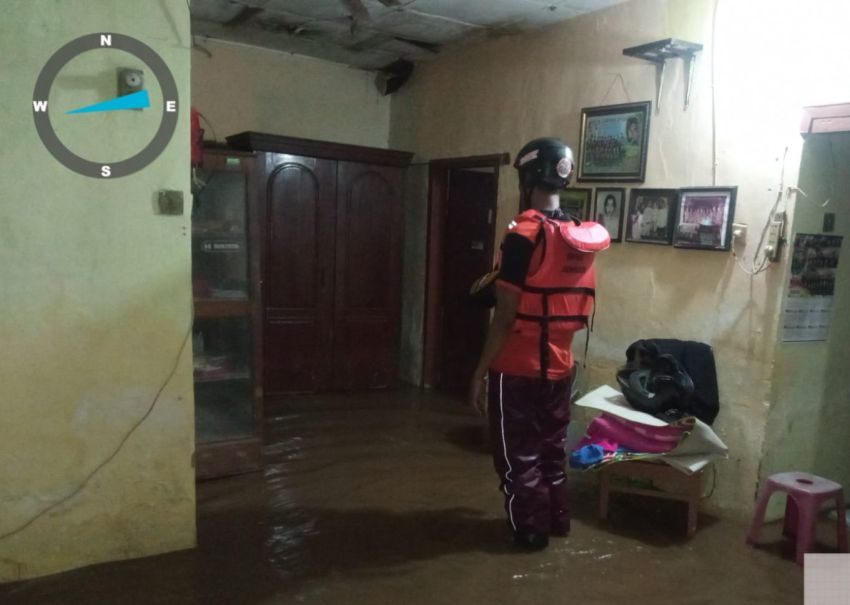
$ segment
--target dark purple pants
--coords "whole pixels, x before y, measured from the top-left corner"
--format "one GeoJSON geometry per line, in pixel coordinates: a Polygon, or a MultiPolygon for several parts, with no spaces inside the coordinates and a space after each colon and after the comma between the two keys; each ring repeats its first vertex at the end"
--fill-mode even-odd
{"type": "Polygon", "coordinates": [[[569,531],[569,512],[566,493],[566,477],[564,468],[566,431],[569,420],[570,379],[551,381],[490,372],[489,379],[488,411],[494,454],[494,464],[501,481],[501,489],[505,496],[505,508],[513,530],[538,533],[565,533],[569,531]]]}

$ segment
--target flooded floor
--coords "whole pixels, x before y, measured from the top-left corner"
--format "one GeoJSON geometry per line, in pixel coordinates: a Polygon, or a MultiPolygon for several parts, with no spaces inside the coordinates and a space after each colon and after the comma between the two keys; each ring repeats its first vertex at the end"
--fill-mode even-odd
{"type": "Polygon", "coordinates": [[[482,420],[471,415],[462,404],[440,395],[407,391],[353,396],[297,397],[271,408],[266,428],[266,467],[263,473],[202,483],[198,487],[198,549],[139,560],[101,565],[0,588],[0,604],[292,604],[539,604],[544,603],[603,604],[802,604],[803,572],[792,561],[792,548],[781,540],[778,527],[767,527],[762,536],[769,545],[755,550],[744,546],[745,524],[701,515],[699,532],[692,540],[686,540],[684,504],[614,494],[609,522],[596,521],[597,496],[591,476],[572,476],[573,528],[569,538],[554,538],[548,550],[533,554],[517,553],[510,544],[482,420]]]}

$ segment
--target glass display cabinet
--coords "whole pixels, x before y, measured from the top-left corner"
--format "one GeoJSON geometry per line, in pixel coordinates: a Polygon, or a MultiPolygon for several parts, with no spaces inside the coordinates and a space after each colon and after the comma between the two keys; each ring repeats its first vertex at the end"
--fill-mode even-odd
{"type": "Polygon", "coordinates": [[[259,262],[253,154],[208,148],[193,180],[192,225],[192,273],[194,304],[193,347],[194,359],[196,459],[196,473],[199,480],[253,471],[261,468],[261,334],[259,262]]]}

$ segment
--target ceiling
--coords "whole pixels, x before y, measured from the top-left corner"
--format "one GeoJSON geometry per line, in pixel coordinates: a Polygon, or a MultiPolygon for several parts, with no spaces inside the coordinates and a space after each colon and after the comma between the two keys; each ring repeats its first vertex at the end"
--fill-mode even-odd
{"type": "Polygon", "coordinates": [[[496,35],[540,27],[620,3],[626,0],[191,0],[192,28],[197,41],[203,45],[203,36],[315,57],[364,69],[379,69],[401,58],[415,62],[433,58],[444,46],[478,36],[496,35]]]}

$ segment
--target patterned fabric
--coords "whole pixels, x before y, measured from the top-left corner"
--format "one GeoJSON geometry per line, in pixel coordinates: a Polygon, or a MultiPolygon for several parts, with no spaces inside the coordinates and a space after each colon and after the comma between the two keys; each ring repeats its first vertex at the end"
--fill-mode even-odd
{"type": "Polygon", "coordinates": [[[685,418],[675,423],[663,426],[651,426],[635,422],[610,414],[604,413],[592,421],[588,427],[586,437],[577,444],[570,456],[570,467],[592,471],[612,462],[654,458],[671,451],[688,435],[695,422],[693,418],[685,418]]]}

